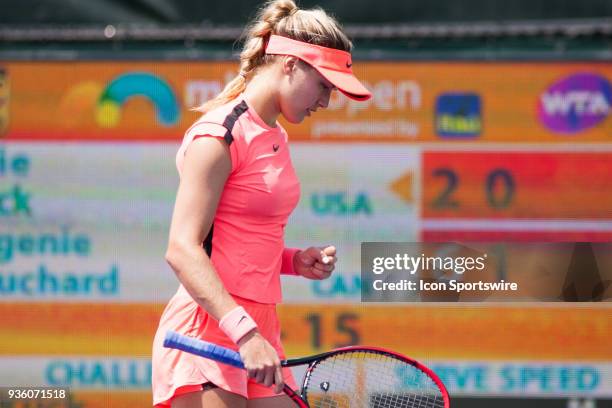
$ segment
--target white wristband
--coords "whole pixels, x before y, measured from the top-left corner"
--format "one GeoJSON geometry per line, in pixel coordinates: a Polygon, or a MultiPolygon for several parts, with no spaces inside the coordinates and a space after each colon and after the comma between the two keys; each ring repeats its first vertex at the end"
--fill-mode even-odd
{"type": "Polygon", "coordinates": [[[238,306],[223,316],[219,321],[219,327],[233,342],[237,344],[239,340],[252,330],[258,327],[255,322],[242,306],[238,306]]]}

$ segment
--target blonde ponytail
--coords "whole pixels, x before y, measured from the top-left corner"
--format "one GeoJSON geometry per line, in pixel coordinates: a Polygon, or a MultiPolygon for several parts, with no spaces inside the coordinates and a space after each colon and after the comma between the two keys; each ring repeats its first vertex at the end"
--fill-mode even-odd
{"type": "Polygon", "coordinates": [[[244,91],[248,80],[256,69],[274,61],[277,57],[273,55],[265,55],[265,48],[266,42],[271,34],[282,35],[296,40],[351,52],[352,44],[341,28],[337,21],[319,8],[304,10],[299,9],[292,0],[273,0],[266,3],[246,30],[244,35],[245,43],[240,56],[240,73],[226,85],[222,92],[213,99],[194,109],[204,113],[231,101],[244,91]]]}

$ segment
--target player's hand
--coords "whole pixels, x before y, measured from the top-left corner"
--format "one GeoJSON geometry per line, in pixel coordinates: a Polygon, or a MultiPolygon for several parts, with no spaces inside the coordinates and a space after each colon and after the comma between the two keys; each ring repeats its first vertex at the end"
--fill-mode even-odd
{"type": "Polygon", "coordinates": [[[269,387],[274,385],[275,393],[282,393],[284,382],[279,358],[276,351],[264,337],[260,334],[258,330],[254,329],[242,338],[238,343],[240,354],[248,374],[248,377],[253,379],[257,382],[269,387]]]}
{"type": "Polygon", "coordinates": [[[328,246],[324,247],[311,247],[303,251],[297,252],[294,256],[294,269],[298,274],[310,279],[319,280],[325,279],[329,277],[333,271],[337,260],[336,255],[336,248],[333,246],[328,246]]]}

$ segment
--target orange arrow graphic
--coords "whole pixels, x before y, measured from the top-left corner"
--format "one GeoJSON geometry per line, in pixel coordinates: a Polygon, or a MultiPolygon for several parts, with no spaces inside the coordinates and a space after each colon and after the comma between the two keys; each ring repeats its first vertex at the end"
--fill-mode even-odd
{"type": "Polygon", "coordinates": [[[406,172],[401,176],[397,179],[392,182],[390,186],[391,191],[398,195],[401,200],[409,204],[413,203],[413,181],[414,177],[412,172],[406,172]]]}

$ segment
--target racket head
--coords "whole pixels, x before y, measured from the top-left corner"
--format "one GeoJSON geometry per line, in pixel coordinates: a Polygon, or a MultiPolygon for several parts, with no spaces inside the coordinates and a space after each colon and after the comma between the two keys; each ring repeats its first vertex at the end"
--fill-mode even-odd
{"type": "Polygon", "coordinates": [[[305,374],[300,393],[310,408],[348,408],[375,407],[398,408],[450,408],[450,398],[445,386],[439,378],[432,370],[415,360],[392,351],[375,347],[352,346],[339,349],[317,356],[310,364],[305,374]]]}

